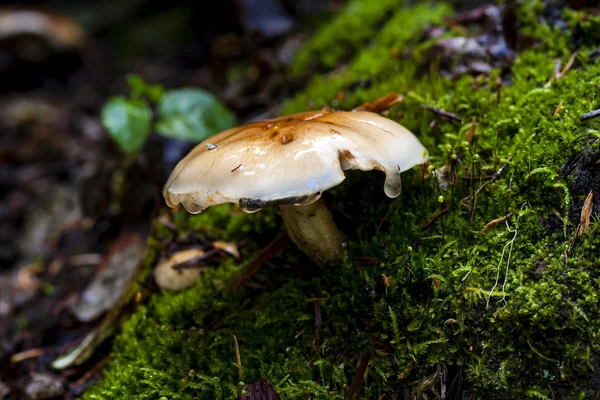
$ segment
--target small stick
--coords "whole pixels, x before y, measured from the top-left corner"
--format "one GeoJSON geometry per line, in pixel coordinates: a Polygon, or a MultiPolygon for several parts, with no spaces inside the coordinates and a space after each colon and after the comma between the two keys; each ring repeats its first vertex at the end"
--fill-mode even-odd
{"type": "Polygon", "coordinates": [[[561,100],[555,110],[553,114],[553,116],[555,116],[556,117],[561,110],[563,106],[563,101],[561,100]]]}
{"type": "Polygon", "coordinates": [[[509,187],[507,193],[506,201],[505,206],[505,214],[508,214],[509,205],[511,192],[512,192],[512,177],[509,182],[509,187]]]}
{"type": "Polygon", "coordinates": [[[564,77],[569,70],[570,70],[574,63],[575,59],[579,53],[579,50],[576,50],[570,57],[568,61],[563,70],[561,70],[557,77],[557,79],[564,77]]]}
{"type": "Polygon", "coordinates": [[[353,257],[353,261],[354,260],[360,261],[359,262],[358,266],[366,266],[375,265],[379,263],[379,259],[377,258],[371,257],[359,256],[357,257],[353,257]]]}
{"type": "MultiPolygon", "coordinates": [[[[475,196],[477,196],[485,186],[496,181],[500,176],[508,164],[508,162],[504,164],[494,173],[494,174],[491,179],[487,181],[479,187],[479,189],[475,192],[475,196]]],[[[508,161],[509,161],[513,158],[509,156],[508,161]]]]}
{"type": "Polygon", "coordinates": [[[425,175],[427,168],[428,163],[427,162],[423,164],[422,164],[421,168],[422,168],[421,184],[422,188],[423,198],[424,203],[426,203],[427,199],[426,191],[425,186],[425,175]]]}
{"type": "Polygon", "coordinates": [[[488,229],[497,224],[503,222],[509,218],[513,214],[512,212],[504,216],[493,220],[487,223],[484,227],[479,233],[484,234],[488,229]]]}
{"type": "Polygon", "coordinates": [[[241,380],[242,376],[242,363],[241,356],[240,352],[239,345],[237,338],[234,334],[233,336],[235,344],[236,363],[239,365],[238,374],[238,375],[241,380]]]}
{"type": "Polygon", "coordinates": [[[351,400],[355,398],[360,390],[372,355],[370,351],[366,351],[361,358],[358,366],[349,389],[346,393],[344,397],[345,400],[351,400]]]}
{"type": "MultiPolygon", "coordinates": [[[[494,174],[490,179],[483,183],[473,195],[470,195],[462,199],[461,200],[461,205],[466,208],[467,208],[465,204],[464,203],[465,201],[470,200],[477,196],[483,189],[485,186],[496,181],[500,176],[508,164],[508,162],[504,164],[503,164],[494,174]]],[[[510,161],[513,158],[509,156],[508,160],[510,161]]],[[[469,209],[470,211],[470,206],[469,209]]]]}
{"type": "Polygon", "coordinates": [[[492,179],[492,176],[481,176],[477,177],[473,176],[469,176],[465,177],[460,177],[461,180],[468,181],[486,181],[492,179]]]}
{"type": "Polygon", "coordinates": [[[386,212],[384,216],[378,225],[376,229],[376,232],[380,232],[379,231],[384,223],[385,223],[388,217],[395,208],[395,205],[397,205],[397,201],[391,201],[386,212]]]}
{"type": "MultiPolygon", "coordinates": [[[[427,229],[439,218],[450,211],[449,210],[448,208],[444,208],[440,211],[426,223],[423,225],[422,230],[426,230],[427,229]]],[[[443,221],[442,219],[442,223],[443,225],[443,221]]]]}
{"type": "Polygon", "coordinates": [[[600,116],[600,109],[599,109],[583,114],[580,118],[580,122],[583,122],[590,119],[595,118],[600,116]]]}
{"type": "Polygon", "coordinates": [[[531,167],[529,163],[528,168],[528,172],[527,191],[527,203],[530,203],[531,183],[531,179],[530,181],[531,173],[531,167]]]}
{"type": "Polygon", "coordinates": [[[105,357],[97,363],[80,378],[76,381],[73,385],[77,387],[82,385],[86,383],[93,375],[102,369],[107,365],[110,360],[110,356],[106,356],[108,357],[105,357]]]}
{"type": "Polygon", "coordinates": [[[173,266],[172,269],[177,270],[181,270],[193,267],[199,266],[198,264],[203,261],[207,260],[220,251],[220,249],[214,249],[209,251],[208,251],[203,254],[199,256],[173,266]]]}
{"type": "Polygon", "coordinates": [[[555,65],[555,70],[553,74],[548,81],[544,86],[544,88],[548,88],[553,81],[561,78],[565,76],[568,71],[570,70],[574,63],[576,57],[579,53],[579,50],[576,50],[570,57],[567,63],[563,69],[558,72],[560,68],[560,61],[559,59],[555,65]]]}
{"type": "Polygon", "coordinates": [[[550,391],[552,396],[552,400],[555,400],[555,394],[551,387],[549,383],[548,382],[548,387],[550,391]]]}
{"type": "Polygon", "coordinates": [[[328,300],[330,298],[324,297],[317,297],[313,298],[310,298],[306,300],[307,302],[314,303],[328,300]]]}
{"type": "Polygon", "coordinates": [[[427,105],[422,105],[422,108],[426,109],[433,112],[434,113],[441,116],[453,121],[460,122],[462,121],[460,117],[457,115],[435,107],[427,105]]]}
{"type": "Polygon", "coordinates": [[[378,113],[387,110],[393,106],[404,101],[404,97],[395,92],[391,92],[391,93],[383,97],[378,99],[371,103],[365,103],[355,108],[354,107],[354,111],[368,111],[378,113]]]}
{"type": "MultiPolygon", "coordinates": [[[[474,214],[475,206],[475,180],[471,180],[472,195],[470,209],[468,221],[468,225],[471,225],[474,214]]],[[[469,152],[471,156],[471,176],[474,176],[475,169],[474,160],[473,156],[474,157],[471,146],[469,146],[469,152]]]]}
{"type": "Polygon", "coordinates": [[[231,172],[233,173],[235,171],[242,167],[242,164],[239,164],[239,165],[235,167],[235,168],[230,171],[231,172]]]}
{"type": "Polygon", "coordinates": [[[321,311],[319,302],[315,302],[314,304],[315,320],[315,344],[318,346],[320,342],[321,338],[322,328],[323,323],[321,311]]]}
{"type": "Polygon", "coordinates": [[[31,349],[27,350],[14,354],[10,357],[10,362],[13,363],[18,363],[25,360],[32,358],[38,357],[45,354],[45,350],[42,348],[33,348],[35,349],[31,349]]]}
{"type": "Polygon", "coordinates": [[[229,286],[229,291],[239,289],[247,281],[260,270],[261,267],[268,262],[282,249],[289,239],[288,233],[281,233],[259,253],[255,260],[251,262],[229,286]]]}

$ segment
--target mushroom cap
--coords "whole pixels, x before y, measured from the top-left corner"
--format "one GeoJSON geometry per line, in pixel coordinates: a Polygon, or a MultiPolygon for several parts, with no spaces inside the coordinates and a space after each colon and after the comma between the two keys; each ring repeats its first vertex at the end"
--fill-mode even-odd
{"type": "Polygon", "coordinates": [[[85,40],[86,34],[82,27],[72,20],[65,16],[53,12],[32,8],[21,8],[6,6],[8,7],[0,7],[0,40],[2,40],[13,37],[28,35],[39,37],[43,39],[51,45],[59,49],[68,48],[80,48],[85,40]]]}
{"type": "Polygon", "coordinates": [[[286,204],[306,204],[316,201],[322,192],[339,184],[345,179],[344,170],[355,169],[366,171],[373,169],[383,171],[386,175],[384,190],[388,197],[397,197],[401,190],[400,173],[426,161],[427,151],[415,136],[403,126],[378,114],[364,111],[348,112],[335,112],[322,110],[295,114],[245,125],[224,131],[199,144],[177,165],[164,187],[163,194],[169,207],[175,207],[180,203],[191,213],[198,213],[210,206],[225,203],[237,203],[247,212],[257,211],[263,207],[286,204]]]}

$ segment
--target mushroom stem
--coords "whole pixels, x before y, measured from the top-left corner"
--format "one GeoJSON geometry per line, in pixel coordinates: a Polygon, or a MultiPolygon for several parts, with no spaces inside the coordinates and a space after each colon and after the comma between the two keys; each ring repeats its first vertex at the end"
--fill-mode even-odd
{"type": "Polygon", "coordinates": [[[339,263],[343,260],[344,246],[344,234],[338,229],[333,220],[332,215],[323,199],[320,199],[313,203],[306,205],[283,205],[279,206],[279,211],[284,221],[288,233],[293,242],[314,261],[321,267],[339,263]]]}

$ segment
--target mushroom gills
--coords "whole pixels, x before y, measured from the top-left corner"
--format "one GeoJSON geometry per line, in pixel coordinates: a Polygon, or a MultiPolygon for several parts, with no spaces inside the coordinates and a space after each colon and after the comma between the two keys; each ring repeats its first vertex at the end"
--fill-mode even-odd
{"type": "Polygon", "coordinates": [[[291,239],[296,245],[300,249],[321,267],[342,263],[345,244],[345,236],[336,226],[332,215],[323,199],[319,196],[318,200],[309,204],[301,205],[295,205],[287,204],[279,205],[278,209],[283,220],[287,231],[291,239]]]}
{"type": "Polygon", "coordinates": [[[319,193],[301,196],[293,196],[289,197],[272,199],[250,198],[241,198],[238,203],[240,208],[247,213],[253,213],[259,211],[263,208],[268,207],[286,205],[307,205],[315,202],[319,200],[321,196],[320,191],[319,193]]]}

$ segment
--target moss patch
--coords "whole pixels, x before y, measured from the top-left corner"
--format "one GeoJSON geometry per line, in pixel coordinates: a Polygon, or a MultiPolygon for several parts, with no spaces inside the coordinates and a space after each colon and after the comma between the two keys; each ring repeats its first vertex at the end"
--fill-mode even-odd
{"type": "MultiPolygon", "coordinates": [[[[390,118],[402,111],[401,123],[418,135],[429,150],[432,167],[428,172],[416,168],[404,174],[404,192],[396,201],[384,198],[380,174],[349,173],[346,182],[331,193],[337,220],[352,235],[344,265],[336,269],[316,271],[306,268],[307,260],[289,245],[252,285],[230,295],[223,291],[242,266],[230,262],[206,273],[194,287],[181,293],[156,295],[136,312],[116,341],[113,360],[102,382],[88,391],[86,398],[236,398],[238,388],[263,378],[271,380],[282,398],[343,399],[363,353],[373,353],[359,398],[371,398],[450,393],[466,398],[584,398],[597,396],[600,361],[600,274],[597,218],[587,233],[575,240],[576,220],[569,219],[572,208],[584,200],[570,191],[571,176],[561,175],[561,166],[574,156],[598,154],[600,139],[597,122],[579,123],[580,114],[600,107],[600,63],[589,62],[589,54],[598,43],[573,43],[571,32],[598,24],[597,18],[580,23],[583,14],[565,10],[566,28],[540,25],[533,15],[540,3],[527,2],[518,10],[523,31],[544,41],[520,55],[510,70],[511,85],[498,88],[495,70],[488,78],[465,76],[453,82],[434,73],[416,77],[420,65],[418,39],[425,26],[437,23],[452,10],[443,5],[393,9],[393,13],[366,49],[351,48],[353,58],[345,68],[327,76],[316,76],[302,94],[286,103],[285,112],[304,111],[308,100],[317,107],[327,105],[347,109],[395,90],[407,94],[407,101],[391,110],[390,118]],[[553,71],[556,57],[564,64],[579,45],[573,69],[544,88],[553,71]],[[459,114],[463,122],[455,124],[436,119],[423,103],[459,114]],[[443,170],[455,177],[446,190],[438,188],[432,174],[443,170]],[[466,140],[473,116],[478,121],[472,147],[466,140]],[[234,334],[238,339],[242,365],[236,365],[234,334]],[[482,231],[487,224],[510,213],[510,217],[482,231]],[[500,169],[499,179],[481,186],[500,169]],[[481,188],[474,202],[467,197],[481,188]],[[442,207],[449,211],[436,218],[442,207]]],[[[268,210],[246,216],[233,207],[210,209],[198,217],[178,216],[181,229],[210,227],[229,240],[253,239],[245,253],[249,261],[261,243],[277,233],[279,220],[268,210]]],[[[298,61],[297,70],[306,69],[306,59],[322,53],[315,49],[337,46],[330,38],[344,36],[346,12],[314,38],[298,61]]]]}

